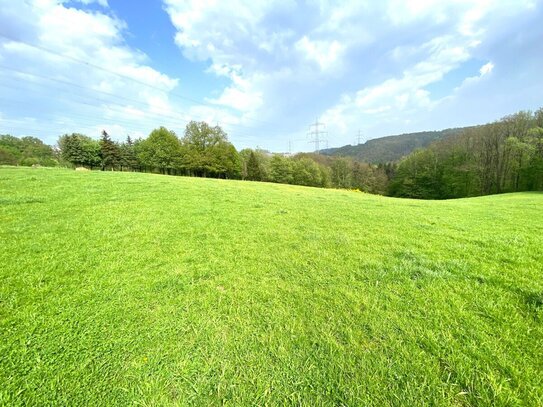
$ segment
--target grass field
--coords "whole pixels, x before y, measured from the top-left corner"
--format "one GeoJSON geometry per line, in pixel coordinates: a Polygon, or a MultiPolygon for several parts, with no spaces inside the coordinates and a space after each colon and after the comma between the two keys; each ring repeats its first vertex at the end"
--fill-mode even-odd
{"type": "Polygon", "coordinates": [[[201,405],[253,406],[258,405],[348,406],[431,405],[543,405],[543,193],[526,193],[447,201],[400,200],[354,192],[258,183],[128,173],[78,172],[66,170],[0,168],[0,405],[116,405],[120,406],[201,405]]]}

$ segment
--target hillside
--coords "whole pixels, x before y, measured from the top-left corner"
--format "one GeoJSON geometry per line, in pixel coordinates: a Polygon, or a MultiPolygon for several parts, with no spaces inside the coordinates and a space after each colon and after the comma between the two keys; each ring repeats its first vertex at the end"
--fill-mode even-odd
{"type": "Polygon", "coordinates": [[[0,168],[0,405],[305,405],[438,405],[543,405],[541,350],[543,346],[543,234],[543,193],[523,193],[446,201],[403,200],[347,191],[264,183],[113,172],[80,172],[57,169],[0,168]]]}
{"type": "Polygon", "coordinates": [[[322,154],[334,156],[342,156],[351,157],[359,161],[376,164],[397,161],[410,153],[416,149],[426,147],[434,141],[459,134],[465,129],[463,128],[440,130],[404,134],[371,139],[360,145],[348,145],[341,147],[321,150],[322,154]]]}

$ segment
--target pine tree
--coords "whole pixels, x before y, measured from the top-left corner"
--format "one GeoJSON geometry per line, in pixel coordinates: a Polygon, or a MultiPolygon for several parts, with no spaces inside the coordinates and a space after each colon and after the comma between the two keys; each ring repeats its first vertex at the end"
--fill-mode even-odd
{"type": "Polygon", "coordinates": [[[102,137],[100,141],[100,155],[102,167],[102,171],[109,167],[113,169],[115,167],[119,164],[120,158],[120,153],[119,148],[116,143],[112,141],[108,133],[104,129],[102,132],[102,137]]]}
{"type": "Polygon", "coordinates": [[[138,161],[136,155],[135,147],[134,143],[128,134],[126,141],[120,145],[120,159],[121,171],[123,167],[128,168],[132,170],[136,169],[138,166],[138,161]]]}
{"type": "Polygon", "coordinates": [[[100,163],[100,146],[97,141],[81,134],[74,133],[70,135],[64,135],[59,138],[58,145],[61,151],[61,156],[63,160],[70,163],[75,166],[86,166],[92,168],[100,163]]]}

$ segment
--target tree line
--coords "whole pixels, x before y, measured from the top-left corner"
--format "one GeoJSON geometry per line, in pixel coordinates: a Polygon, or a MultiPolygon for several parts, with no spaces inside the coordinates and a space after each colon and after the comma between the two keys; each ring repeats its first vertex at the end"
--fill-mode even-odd
{"type": "Polygon", "coordinates": [[[251,180],[319,187],[357,189],[366,192],[393,196],[426,199],[446,199],[518,191],[543,190],[543,108],[535,112],[520,112],[490,124],[468,128],[432,143],[426,148],[416,150],[398,162],[369,164],[347,157],[335,157],[312,153],[300,153],[295,155],[273,154],[263,150],[244,149],[238,152],[222,128],[202,122],[191,121],[186,127],[182,138],[164,126],[153,130],[147,138],[134,140],[129,137],[123,142],[115,142],[105,130],[99,140],[77,133],[60,136],[56,149],[46,145],[39,139],[32,137],[17,138],[9,135],[0,136],[0,164],[86,167],[92,169],[127,171],[154,172],[163,174],[251,180]]]}
{"type": "Polygon", "coordinates": [[[59,165],[57,155],[52,147],[44,143],[39,139],[35,137],[25,137],[19,138],[9,135],[0,135],[0,165],[15,165],[30,166],[34,165],[51,166],[55,166],[59,165]]]}
{"type": "Polygon", "coordinates": [[[427,199],[442,199],[466,197],[510,192],[543,190],[543,108],[535,112],[523,111],[507,116],[496,122],[466,129],[460,134],[437,141],[426,148],[417,150],[400,161],[394,176],[389,185],[388,192],[392,196],[427,199]]]}
{"type": "Polygon", "coordinates": [[[328,157],[311,153],[301,153],[293,156],[281,154],[273,154],[263,150],[244,149],[238,152],[228,140],[227,135],[219,126],[210,127],[207,123],[191,121],[187,126],[182,137],[178,137],[176,133],[163,127],[153,130],[147,138],[133,140],[129,137],[122,143],[114,142],[104,130],[99,141],[81,134],[62,135],[58,141],[60,162],[77,167],[99,168],[103,170],[154,172],[164,174],[263,181],[319,187],[354,188],[375,193],[385,193],[388,180],[385,165],[373,165],[357,162],[344,158],[328,157]]]}

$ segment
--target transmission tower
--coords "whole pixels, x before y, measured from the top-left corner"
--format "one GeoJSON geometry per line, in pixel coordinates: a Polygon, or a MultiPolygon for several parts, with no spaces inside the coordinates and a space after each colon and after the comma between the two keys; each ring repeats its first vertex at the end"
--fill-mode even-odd
{"type": "Polygon", "coordinates": [[[360,130],[358,130],[357,141],[357,145],[360,145],[361,143],[362,134],[360,130]]]}
{"type": "Polygon", "coordinates": [[[320,149],[320,142],[327,142],[327,140],[321,137],[327,135],[327,131],[325,129],[325,124],[318,121],[318,117],[315,123],[310,125],[309,128],[308,135],[310,139],[309,143],[315,144],[315,150],[319,155],[320,149]]]}

